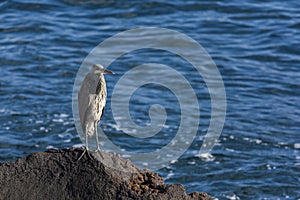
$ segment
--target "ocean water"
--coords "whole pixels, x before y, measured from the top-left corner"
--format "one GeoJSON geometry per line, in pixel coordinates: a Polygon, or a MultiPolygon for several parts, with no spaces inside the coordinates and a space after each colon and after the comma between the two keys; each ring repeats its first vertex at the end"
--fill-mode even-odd
{"type": "MultiPolygon", "coordinates": [[[[218,199],[300,199],[300,47],[300,2],[295,0],[285,1],[276,0],[263,2],[254,0],[238,1],[143,1],[101,1],[45,0],[31,1],[0,1],[0,10],[0,161],[11,161],[37,151],[43,151],[49,148],[65,148],[82,144],[75,128],[72,111],[72,95],[75,78],[80,65],[93,48],[106,39],[122,31],[139,27],[161,27],[171,29],[187,35],[203,46],[210,55],[217,66],[224,81],[227,99],[226,121],[220,138],[210,154],[196,157],[208,128],[211,111],[211,99],[205,82],[186,61],[167,52],[148,49],[135,51],[124,55],[109,66],[116,74],[107,78],[108,99],[101,125],[104,131],[115,144],[128,151],[147,152],[169,143],[175,136],[179,126],[180,116],[180,106],[173,92],[159,85],[144,85],[133,94],[130,101],[130,115],[135,122],[142,126],[151,123],[148,113],[151,104],[161,104],[169,116],[159,135],[144,139],[137,139],[122,132],[116,123],[112,113],[111,98],[115,85],[126,72],[136,66],[145,63],[159,63],[167,65],[184,75],[194,89],[199,101],[201,117],[197,135],[190,146],[181,157],[158,171],[165,178],[167,183],[181,183],[187,188],[187,192],[203,191],[218,199]]],[[[146,167],[152,163],[144,163],[146,167]]]]}

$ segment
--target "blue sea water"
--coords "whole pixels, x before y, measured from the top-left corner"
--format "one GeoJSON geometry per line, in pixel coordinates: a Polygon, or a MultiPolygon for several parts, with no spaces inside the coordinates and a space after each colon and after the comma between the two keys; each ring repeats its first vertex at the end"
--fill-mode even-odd
{"type": "Polygon", "coordinates": [[[96,45],[119,32],[138,27],[163,27],[183,33],[200,43],[212,57],[222,76],[226,90],[227,102],[226,120],[220,139],[209,156],[199,158],[195,156],[201,145],[209,124],[211,109],[209,92],[203,80],[188,67],[186,61],[164,52],[150,50],[138,51],[125,55],[110,66],[117,75],[107,77],[108,99],[101,125],[104,130],[116,144],[134,151],[150,151],[154,148],[152,143],[164,145],[174,137],[180,121],[180,108],[173,93],[161,87],[147,85],[138,89],[131,99],[130,114],[137,123],[143,125],[149,123],[148,109],[151,105],[161,103],[166,109],[169,118],[159,137],[150,138],[144,141],[134,140],[119,130],[112,115],[110,99],[115,84],[126,71],[146,61],[165,64],[184,74],[193,87],[198,86],[196,91],[201,111],[201,121],[196,139],[185,153],[177,161],[157,171],[165,178],[167,183],[181,183],[187,188],[187,192],[203,191],[218,199],[300,199],[300,47],[300,2],[296,0],[282,1],[259,1],[255,0],[237,1],[160,1],[100,1],[50,0],[30,1],[0,1],[0,161],[8,161],[50,148],[64,148],[82,144],[75,128],[72,112],[72,92],[77,71],[85,58],[96,45]]]}

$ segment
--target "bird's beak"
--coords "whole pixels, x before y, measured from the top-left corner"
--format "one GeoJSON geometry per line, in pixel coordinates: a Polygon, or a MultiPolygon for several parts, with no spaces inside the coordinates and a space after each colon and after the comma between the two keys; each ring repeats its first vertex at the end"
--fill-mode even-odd
{"type": "Polygon", "coordinates": [[[113,72],[106,69],[104,69],[103,74],[115,74],[113,72]]]}

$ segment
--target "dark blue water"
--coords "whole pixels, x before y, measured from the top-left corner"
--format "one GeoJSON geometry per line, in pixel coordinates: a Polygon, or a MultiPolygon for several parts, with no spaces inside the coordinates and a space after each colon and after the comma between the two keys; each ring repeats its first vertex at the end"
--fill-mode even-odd
{"type": "MultiPolygon", "coordinates": [[[[84,59],[93,48],[107,38],[122,31],[143,26],[154,26],[172,29],[188,35],[201,44],[212,57],[218,67],[223,78],[227,95],[227,112],[226,121],[222,134],[209,159],[194,157],[201,145],[202,139],[207,130],[211,111],[209,94],[202,79],[194,75],[193,70],[187,71],[186,62],[158,51],[143,51],[130,53],[112,64],[111,69],[117,72],[116,76],[107,77],[108,93],[109,100],[115,83],[130,68],[146,61],[166,64],[186,75],[191,83],[201,85],[196,91],[201,109],[201,122],[197,138],[186,153],[176,162],[158,171],[167,179],[167,183],[181,183],[187,188],[187,192],[204,191],[219,199],[300,199],[300,193],[300,48],[300,4],[298,0],[282,1],[203,1],[143,1],[118,2],[110,1],[53,1],[42,0],[38,1],[0,1],[0,8],[0,135],[0,161],[7,161],[49,148],[62,148],[82,144],[76,132],[72,114],[72,90],[77,71],[84,59]]],[[[165,106],[168,112],[168,124],[161,134],[168,138],[161,140],[163,145],[173,137],[176,130],[179,113],[177,99],[169,100],[173,95],[170,91],[151,85],[140,88],[132,98],[130,109],[130,115],[142,125],[150,122],[147,112],[151,104],[159,102],[152,96],[161,96],[160,102],[165,106]],[[149,91],[165,91],[160,94],[145,92],[149,91]]],[[[103,129],[124,148],[132,147],[132,138],[123,134],[116,128],[108,100],[102,123],[103,129]]],[[[146,141],[143,151],[151,150],[152,146],[146,141]]],[[[159,138],[154,138],[156,144],[160,142],[159,138]]]]}

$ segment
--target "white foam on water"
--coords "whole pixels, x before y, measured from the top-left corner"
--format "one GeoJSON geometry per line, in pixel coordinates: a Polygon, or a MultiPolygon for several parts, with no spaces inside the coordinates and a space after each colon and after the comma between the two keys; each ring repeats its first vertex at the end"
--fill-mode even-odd
{"type": "Polygon", "coordinates": [[[294,146],[295,149],[300,149],[300,143],[295,143],[294,146]]]}
{"type": "Polygon", "coordinates": [[[61,118],[65,118],[69,116],[68,114],[63,114],[63,113],[59,115],[61,118]]]}
{"type": "Polygon", "coordinates": [[[240,200],[240,199],[237,195],[233,193],[232,195],[226,195],[225,197],[229,199],[230,200],[240,200]]]}
{"type": "Polygon", "coordinates": [[[262,142],[262,140],[256,139],[254,139],[254,142],[257,144],[261,144],[262,142]]]}
{"type": "Polygon", "coordinates": [[[276,169],[276,166],[272,166],[269,164],[266,165],[268,171],[269,170],[276,169]]]}
{"type": "Polygon", "coordinates": [[[215,158],[212,154],[208,153],[204,153],[200,154],[196,154],[195,157],[197,157],[201,159],[203,161],[208,162],[216,160],[215,159],[215,158]]]}
{"type": "Polygon", "coordinates": [[[165,128],[170,128],[170,126],[165,124],[163,124],[162,127],[165,128]]]}
{"type": "Polygon", "coordinates": [[[225,149],[226,151],[231,152],[235,152],[235,150],[234,149],[226,148],[225,149]]]}
{"type": "Polygon", "coordinates": [[[166,180],[170,179],[173,175],[174,177],[174,174],[172,170],[167,174],[167,177],[166,175],[165,180],[166,180]]]}
{"type": "Polygon", "coordinates": [[[171,160],[170,163],[173,164],[177,162],[179,160],[171,160]]]}
{"type": "Polygon", "coordinates": [[[259,139],[255,138],[250,138],[246,137],[242,139],[245,141],[248,141],[252,143],[261,144],[266,144],[264,143],[263,142],[263,141],[259,139]]]}
{"type": "Polygon", "coordinates": [[[85,146],[81,143],[79,144],[74,144],[73,147],[75,148],[79,148],[85,146]]]}
{"type": "Polygon", "coordinates": [[[138,131],[135,129],[131,129],[121,128],[119,125],[115,124],[107,124],[109,125],[114,129],[118,131],[121,131],[129,134],[131,133],[135,133],[138,131]]]}
{"type": "Polygon", "coordinates": [[[64,120],[60,118],[58,119],[52,119],[53,122],[57,122],[61,123],[65,121],[64,120]]]}
{"type": "Polygon", "coordinates": [[[54,147],[55,146],[49,145],[45,148],[48,149],[58,149],[54,147]]]}
{"type": "Polygon", "coordinates": [[[195,165],[196,163],[194,160],[193,161],[189,161],[188,164],[191,165],[195,165]]]}
{"type": "Polygon", "coordinates": [[[69,128],[65,130],[66,133],[71,132],[74,130],[74,127],[70,128],[69,128]]]}
{"type": "Polygon", "coordinates": [[[285,142],[279,142],[278,144],[284,146],[289,144],[285,142]]]}

